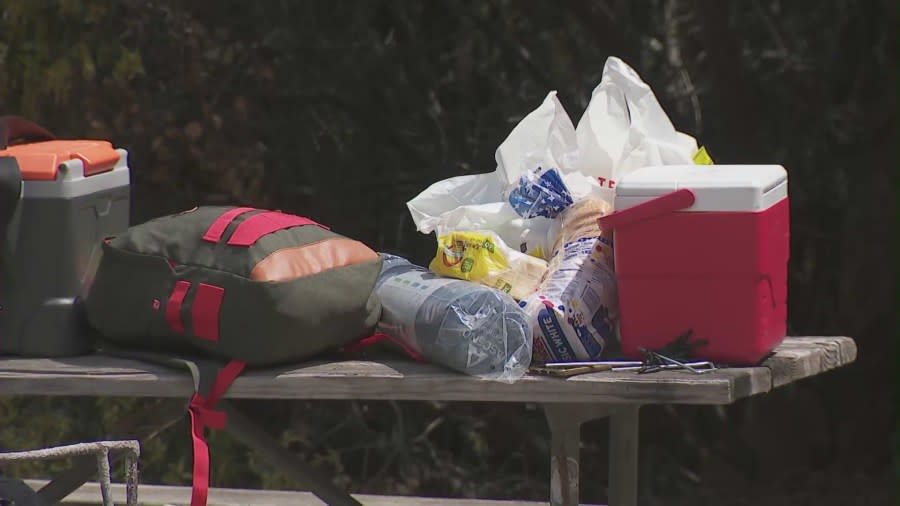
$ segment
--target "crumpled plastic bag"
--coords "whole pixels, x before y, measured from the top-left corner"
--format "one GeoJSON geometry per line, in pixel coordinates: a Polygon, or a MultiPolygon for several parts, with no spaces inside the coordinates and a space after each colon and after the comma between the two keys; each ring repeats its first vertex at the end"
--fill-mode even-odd
{"type": "Polygon", "coordinates": [[[495,155],[497,165],[494,172],[456,177],[434,183],[407,203],[417,230],[423,233],[437,232],[438,236],[453,231],[492,230],[511,248],[549,261],[553,235],[553,220],[544,216],[523,217],[518,214],[508,200],[510,188],[517,185],[522,175],[539,168],[555,169],[576,200],[592,195],[613,205],[615,181],[625,173],[640,167],[653,164],[691,164],[698,145],[692,137],[676,131],[651,90],[630,67],[618,58],[610,57],[606,62],[601,82],[593,91],[591,100],[576,129],[553,90],[549,93],[539,107],[523,118],[498,148],[495,155]]]}

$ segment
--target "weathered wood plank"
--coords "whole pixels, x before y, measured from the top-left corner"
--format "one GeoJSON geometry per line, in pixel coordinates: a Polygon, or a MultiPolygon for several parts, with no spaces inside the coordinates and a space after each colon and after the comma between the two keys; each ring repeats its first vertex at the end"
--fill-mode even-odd
{"type": "MultiPolygon", "coordinates": [[[[522,402],[579,402],[656,403],[660,402],[712,404],[728,403],[734,401],[734,373],[696,377],[683,373],[670,372],[639,376],[633,373],[600,373],[567,379],[528,376],[512,385],[475,379],[424,365],[401,362],[368,362],[346,361],[337,363],[314,364],[290,371],[264,371],[247,373],[236,381],[227,396],[231,398],[285,399],[367,399],[522,402]]],[[[52,361],[42,361],[40,365],[17,361],[14,372],[7,369],[11,361],[0,361],[0,395],[45,395],[189,397],[192,392],[191,379],[177,370],[159,369],[152,366],[109,358],[120,369],[130,366],[133,370],[127,373],[108,373],[95,367],[86,367],[81,374],[56,374],[52,361]]]]}
{"type": "Polygon", "coordinates": [[[847,337],[798,337],[785,340],[777,349],[775,355],[764,361],[763,365],[772,371],[772,389],[795,381],[822,373],[850,363],[856,359],[857,349],[855,342],[847,337]]]}
{"type": "MultiPolygon", "coordinates": [[[[528,376],[513,384],[479,380],[433,366],[401,360],[370,361],[348,360],[309,363],[282,369],[248,372],[237,380],[227,396],[233,398],[290,399],[363,399],[528,402],[554,402],[727,404],[741,398],[768,391],[772,388],[844,365],[855,359],[856,347],[852,339],[842,337],[788,338],[761,367],[728,369],[700,376],[681,371],[668,371],[645,375],[628,372],[599,372],[565,379],[540,376],[528,376]]],[[[57,359],[0,358],[0,395],[48,395],[189,397],[192,392],[192,383],[188,375],[180,370],[113,357],[91,356],[57,359]]]]}
{"type": "MultiPolygon", "coordinates": [[[[258,506],[321,506],[326,504],[308,492],[236,489],[210,488],[208,506],[243,506],[251,504],[258,506]]],[[[545,502],[436,498],[369,495],[365,494],[354,494],[355,498],[367,506],[529,506],[547,505],[545,502]]],[[[142,484],[139,489],[139,500],[142,505],[171,505],[186,506],[190,503],[191,491],[189,487],[146,485],[142,484]]],[[[87,483],[64,500],[61,504],[99,504],[100,491],[97,483],[87,483]]],[[[112,484],[113,497],[116,503],[124,502],[124,485],[112,484]]],[[[47,481],[37,480],[26,480],[27,484],[35,489],[41,487],[47,481]]]]}

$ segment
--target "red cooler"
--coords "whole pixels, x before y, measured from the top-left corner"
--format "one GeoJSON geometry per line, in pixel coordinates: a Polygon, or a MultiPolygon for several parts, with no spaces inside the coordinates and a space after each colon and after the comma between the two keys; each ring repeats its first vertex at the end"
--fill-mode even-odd
{"type": "Polygon", "coordinates": [[[786,170],[778,165],[694,165],[647,167],[624,176],[616,187],[616,212],[599,219],[601,228],[614,230],[614,249],[620,308],[620,331],[623,354],[634,359],[640,357],[639,348],[660,349],[690,329],[693,341],[708,341],[694,350],[695,357],[731,365],[755,365],[782,341],[786,333],[787,270],[789,254],[789,207],[786,170]]]}

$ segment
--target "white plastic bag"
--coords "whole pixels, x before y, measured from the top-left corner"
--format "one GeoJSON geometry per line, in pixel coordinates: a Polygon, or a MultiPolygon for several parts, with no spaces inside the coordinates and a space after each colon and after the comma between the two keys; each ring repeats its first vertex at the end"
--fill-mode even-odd
{"type": "Polygon", "coordinates": [[[692,158],[699,148],[694,138],[676,130],[649,87],[632,68],[616,57],[610,57],[606,61],[601,82],[593,91],[588,107],[578,123],[576,133],[579,152],[575,166],[576,170],[596,178],[603,187],[614,188],[616,182],[621,176],[638,168],[653,165],[693,164],[692,158]]]}
{"type": "Polygon", "coordinates": [[[548,259],[552,234],[552,220],[544,217],[525,218],[519,217],[506,200],[505,193],[524,174],[539,167],[557,169],[576,200],[591,195],[613,204],[615,181],[625,173],[647,165],[690,164],[698,148],[695,139],[676,130],[648,86],[633,69],[618,58],[611,57],[606,61],[601,82],[593,91],[591,100],[576,129],[554,92],[550,92],[539,107],[522,119],[496,151],[497,166],[495,172],[455,177],[435,183],[407,203],[418,231],[428,234],[435,231],[439,234],[457,230],[493,230],[509,246],[539,258],[548,259]]]}
{"type": "MultiPolygon", "coordinates": [[[[541,105],[521,120],[495,152],[497,167],[495,172],[455,177],[435,183],[406,204],[419,231],[426,234],[435,231],[440,235],[452,231],[493,230],[510,247],[539,258],[547,258],[551,220],[541,217],[525,219],[516,214],[504,197],[504,191],[523,174],[537,165],[558,168],[562,173],[571,171],[577,157],[576,135],[573,124],[553,91],[548,94],[541,105]]],[[[572,192],[580,190],[576,182],[572,192]]]]}

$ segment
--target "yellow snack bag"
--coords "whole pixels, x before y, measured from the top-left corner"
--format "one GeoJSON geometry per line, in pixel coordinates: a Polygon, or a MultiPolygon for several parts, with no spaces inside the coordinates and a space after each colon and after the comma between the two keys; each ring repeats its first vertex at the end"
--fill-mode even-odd
{"type": "Polygon", "coordinates": [[[474,231],[454,231],[438,236],[438,245],[436,254],[429,266],[430,270],[442,276],[471,281],[495,288],[508,293],[518,301],[536,290],[547,268],[546,262],[509,248],[498,235],[492,232],[474,231]]]}
{"type": "Polygon", "coordinates": [[[505,271],[509,266],[505,255],[497,245],[499,239],[486,233],[476,232],[455,231],[438,237],[438,250],[429,267],[434,272],[444,276],[467,280],[477,280],[483,278],[490,272],[505,271]]]}

